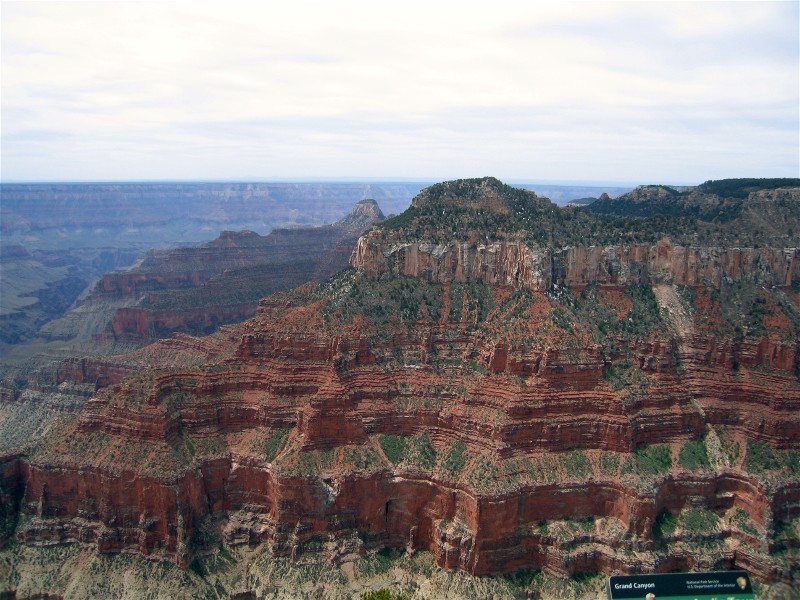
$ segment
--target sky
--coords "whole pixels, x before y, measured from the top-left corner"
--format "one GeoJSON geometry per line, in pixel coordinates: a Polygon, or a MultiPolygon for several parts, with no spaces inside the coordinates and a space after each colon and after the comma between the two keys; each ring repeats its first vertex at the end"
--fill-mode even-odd
{"type": "Polygon", "coordinates": [[[0,177],[1,181],[398,178],[435,180],[492,175],[508,181],[678,183],[689,184],[729,177],[800,177],[800,2],[635,2],[405,1],[401,3],[287,0],[243,3],[229,0],[214,2],[1,2],[0,7],[0,177]]]}

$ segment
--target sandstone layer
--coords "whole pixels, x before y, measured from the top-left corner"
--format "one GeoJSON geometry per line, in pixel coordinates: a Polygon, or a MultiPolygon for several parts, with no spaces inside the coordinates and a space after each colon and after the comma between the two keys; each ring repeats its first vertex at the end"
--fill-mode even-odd
{"type": "MultiPolygon", "coordinates": [[[[745,568],[760,580],[797,585],[800,550],[800,299],[797,249],[689,247],[662,240],[646,244],[548,248],[514,232],[492,241],[481,231],[465,240],[404,242],[392,224],[361,236],[350,268],[321,284],[310,284],[263,299],[254,318],[206,337],[166,339],[115,362],[150,366],[103,377],[103,367],[72,362],[67,378],[94,381],[99,390],[74,421],[62,425],[41,443],[2,458],[4,534],[30,546],[82,544],[102,552],[133,551],[186,566],[221,547],[264,547],[295,560],[312,551],[342,563],[384,547],[431,550],[440,566],[486,575],[535,568],[559,574],[665,572],[674,570],[745,568]]],[[[508,218],[526,198],[486,180],[470,188],[463,205],[449,195],[445,206],[508,218]]],[[[534,197],[531,210],[550,210],[534,197]]],[[[421,211],[435,190],[414,204],[421,211]]]]}

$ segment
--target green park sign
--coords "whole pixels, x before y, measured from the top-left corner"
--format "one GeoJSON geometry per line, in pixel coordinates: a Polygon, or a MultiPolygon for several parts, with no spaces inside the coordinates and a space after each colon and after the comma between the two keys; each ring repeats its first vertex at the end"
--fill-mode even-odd
{"type": "Polygon", "coordinates": [[[682,573],[619,576],[610,576],[608,584],[609,598],[613,600],[624,599],[658,600],[751,600],[755,598],[752,589],[749,575],[744,571],[722,571],[724,572],[682,573]]]}

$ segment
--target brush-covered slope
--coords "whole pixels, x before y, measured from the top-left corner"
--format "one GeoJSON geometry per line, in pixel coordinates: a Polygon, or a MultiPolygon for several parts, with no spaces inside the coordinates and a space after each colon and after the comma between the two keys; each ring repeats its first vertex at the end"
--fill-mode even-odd
{"type": "Polygon", "coordinates": [[[2,461],[4,534],[28,545],[82,543],[104,551],[130,549],[187,564],[225,548],[262,547],[296,559],[311,551],[343,563],[383,547],[431,550],[439,565],[482,574],[541,568],[556,573],[661,571],[742,567],[764,580],[797,583],[800,541],[800,276],[797,250],[781,244],[727,249],[713,231],[706,245],[689,243],[706,226],[694,217],[610,218],[563,208],[489,178],[439,184],[423,191],[406,213],[361,236],[350,268],[321,284],[310,284],[263,299],[254,318],[205,338],[175,337],[117,359],[120,364],[152,365],[101,389],[76,419],[2,461]]]}

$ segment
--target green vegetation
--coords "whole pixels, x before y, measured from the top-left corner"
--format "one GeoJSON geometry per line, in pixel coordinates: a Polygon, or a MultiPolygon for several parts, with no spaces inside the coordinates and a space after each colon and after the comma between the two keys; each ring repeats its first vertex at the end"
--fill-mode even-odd
{"type": "Polygon", "coordinates": [[[677,528],[678,522],[676,518],[667,508],[663,508],[658,514],[652,528],[653,537],[660,538],[672,535],[677,528]]]}
{"type": "Polygon", "coordinates": [[[800,529],[800,517],[795,517],[788,521],[779,520],[775,522],[774,527],[775,537],[776,541],[795,541],[800,539],[798,532],[800,529]]]}
{"type": "Polygon", "coordinates": [[[181,432],[181,438],[184,444],[186,450],[190,456],[195,456],[196,452],[195,446],[190,435],[189,435],[185,430],[181,432]]]}
{"type": "MultiPolygon", "coordinates": [[[[208,531],[198,535],[196,531],[194,537],[190,542],[194,550],[207,550],[202,555],[195,558],[190,565],[190,570],[200,577],[204,578],[217,573],[223,573],[236,564],[237,560],[224,545],[220,545],[210,553],[207,551],[213,549],[210,546],[210,538],[216,540],[218,536],[215,532],[208,531]],[[203,537],[208,538],[205,540],[199,540],[198,537],[203,537]]],[[[207,522],[202,524],[206,529],[213,530],[213,525],[207,522]]]]}
{"type": "Polygon", "coordinates": [[[698,186],[698,191],[709,194],[715,194],[719,196],[746,199],[751,192],[763,189],[773,189],[785,187],[796,187],[800,186],[800,179],[794,178],[731,178],[733,179],[715,180],[709,180],[698,186]]]}
{"type": "Polygon", "coordinates": [[[395,594],[389,589],[384,588],[382,589],[363,593],[360,598],[363,600],[406,600],[409,598],[407,595],[400,593],[395,594]]]}
{"type": "Polygon", "coordinates": [[[535,298],[532,292],[527,288],[518,288],[506,297],[500,306],[498,312],[504,320],[508,320],[516,318],[525,318],[529,307],[535,302],[535,298]]]}
{"type": "Polygon", "coordinates": [[[466,446],[464,442],[458,439],[451,447],[445,457],[443,462],[442,467],[446,472],[452,475],[457,475],[463,472],[465,466],[467,461],[466,450],[466,446]]]}
{"type": "MultiPolygon", "coordinates": [[[[412,208],[400,215],[384,222],[382,229],[399,241],[424,240],[435,243],[446,243],[452,240],[467,240],[474,231],[489,242],[512,235],[538,246],[558,246],[652,243],[669,236],[674,243],[725,246],[753,246],[767,242],[774,234],[753,226],[752,219],[747,213],[746,197],[752,190],[796,186],[798,179],[749,179],[710,181],[693,190],[679,191],[668,186],[644,186],[617,199],[603,198],[581,209],[562,209],[530,192],[508,186],[493,178],[460,180],[440,183],[423,190],[412,208]]],[[[788,202],[776,201],[771,209],[786,217],[782,236],[791,238],[796,209],[788,202]]]]}
{"type": "Polygon", "coordinates": [[[451,284],[450,289],[450,302],[447,320],[451,322],[457,322],[461,321],[465,298],[465,286],[462,284],[451,284]]]}
{"type": "Polygon", "coordinates": [[[646,445],[636,450],[633,455],[629,456],[623,465],[622,470],[623,474],[630,473],[642,475],[656,475],[666,473],[672,467],[672,460],[669,446],[664,444],[646,445]]]}
{"type": "Polygon", "coordinates": [[[436,451],[432,445],[429,437],[426,432],[412,438],[410,446],[408,449],[408,459],[411,464],[424,469],[432,469],[436,463],[437,456],[436,451]]]}
{"type": "MultiPolygon", "coordinates": [[[[521,569],[521,570],[506,574],[502,576],[502,579],[506,581],[509,587],[513,591],[517,591],[524,592],[530,588],[534,578],[538,572],[530,569],[521,569]]],[[[521,597],[516,595],[515,595],[515,597],[521,597]]]]}
{"type": "Polygon", "coordinates": [[[356,468],[363,470],[368,470],[382,462],[380,459],[378,454],[371,447],[346,447],[344,453],[345,460],[356,468]]]}
{"type": "Polygon", "coordinates": [[[723,431],[717,431],[717,435],[720,441],[721,448],[725,453],[729,465],[734,465],[741,453],[742,448],[739,442],[732,439],[731,434],[723,431]]]}
{"type": "Polygon", "coordinates": [[[752,535],[759,535],[759,531],[754,525],[749,513],[745,510],[741,508],[737,508],[732,520],[732,521],[740,530],[752,535]]]}
{"type": "Polygon", "coordinates": [[[769,470],[781,469],[781,465],[777,459],[771,447],[767,442],[754,440],[748,440],[746,453],[743,465],[746,470],[755,473],[760,473],[769,470]]]}
{"type": "MultiPolygon", "coordinates": [[[[468,474],[467,481],[474,490],[479,491],[485,491],[496,490],[501,471],[498,463],[490,456],[483,453],[474,463],[468,474]]],[[[518,477],[515,473],[502,478],[499,482],[509,485],[516,485],[518,482],[518,477]]],[[[507,467],[509,463],[504,463],[507,467]]]]}
{"type": "Polygon", "coordinates": [[[625,359],[613,361],[605,366],[603,370],[603,378],[609,382],[611,387],[614,391],[618,391],[628,386],[629,382],[628,374],[631,368],[630,360],[625,359]]]}
{"type": "Polygon", "coordinates": [[[393,464],[397,464],[402,461],[406,450],[406,443],[405,436],[397,436],[388,434],[378,436],[379,443],[385,455],[393,464]]]}
{"type": "Polygon", "coordinates": [[[705,441],[702,437],[700,440],[687,441],[681,448],[679,455],[679,465],[692,471],[696,471],[710,467],[705,441]]]}
{"type": "Polygon", "coordinates": [[[781,454],[781,460],[791,474],[796,475],[800,474],[800,450],[796,449],[785,451],[781,454]]]}
{"type": "Polygon", "coordinates": [[[627,287],[624,293],[631,301],[632,306],[627,313],[619,314],[599,299],[597,284],[591,284],[576,295],[567,290],[560,290],[552,296],[563,306],[569,309],[574,316],[569,320],[577,321],[591,328],[594,341],[609,349],[609,345],[614,338],[642,338],[668,329],[668,323],[663,317],[657,300],[651,286],[642,284],[633,284],[627,287]]]}
{"type": "Polygon", "coordinates": [[[690,313],[694,311],[694,304],[696,297],[696,291],[690,286],[679,284],[675,287],[685,310],[690,313]]]}
{"type": "Polygon", "coordinates": [[[621,395],[623,400],[623,404],[627,405],[642,398],[646,395],[650,385],[650,380],[641,368],[629,359],[619,359],[606,364],[603,370],[603,378],[608,381],[611,387],[615,391],[621,391],[621,395]]]}
{"type": "Polygon", "coordinates": [[[777,311],[781,312],[789,319],[790,325],[782,331],[778,332],[787,341],[796,340],[800,334],[800,314],[790,301],[785,300],[785,294],[763,289],[755,280],[749,279],[723,280],[718,288],[711,289],[709,296],[712,304],[718,302],[718,317],[721,318],[717,327],[719,334],[731,336],[738,340],[766,337],[770,333],[764,319],[777,311]]]}
{"type": "Polygon", "coordinates": [[[270,462],[274,460],[283,448],[285,444],[288,434],[291,430],[291,428],[276,429],[266,441],[264,453],[265,455],[265,459],[270,462]]]}
{"type": "Polygon", "coordinates": [[[619,454],[615,452],[605,452],[600,455],[599,463],[601,472],[605,475],[613,476],[617,474],[619,470],[620,460],[619,454]]]}
{"type": "Polygon", "coordinates": [[[449,320],[454,321],[461,320],[462,310],[466,305],[466,313],[464,316],[464,321],[474,323],[480,323],[485,321],[493,307],[493,298],[492,287],[483,282],[474,281],[467,283],[456,283],[451,285],[451,306],[449,314],[449,320]],[[459,299],[457,303],[461,305],[455,313],[452,303],[454,290],[459,299]]]}
{"type": "Polygon", "coordinates": [[[18,489],[4,490],[2,485],[0,485],[0,548],[6,543],[10,543],[17,540],[14,534],[16,529],[23,489],[20,486],[18,489]]]}
{"type": "Polygon", "coordinates": [[[398,548],[387,547],[369,555],[362,560],[359,565],[359,570],[365,575],[379,575],[387,572],[393,565],[397,561],[403,557],[404,551],[398,548]]]}
{"type": "MultiPolygon", "coordinates": [[[[707,183],[697,189],[680,192],[668,186],[645,186],[617,199],[604,198],[582,209],[560,209],[545,199],[537,198],[534,194],[505,185],[494,178],[447,181],[424,190],[414,208],[384,224],[387,231],[412,239],[441,243],[455,239],[466,240],[471,232],[480,231],[488,242],[513,234],[524,238],[527,242],[542,246],[551,244],[562,247],[571,245],[651,243],[668,236],[676,243],[698,243],[723,246],[728,241],[749,245],[765,238],[765,234],[747,225],[734,225],[742,216],[747,194],[752,190],[797,185],[793,179],[753,180],[729,180],[707,183]],[[492,207],[486,205],[486,198],[494,198],[492,207]]],[[[776,204],[776,209],[790,214],[794,208],[776,204]]]]}
{"type": "Polygon", "coordinates": [[[681,526],[688,531],[697,532],[713,532],[718,528],[720,521],[719,517],[712,511],[702,508],[692,508],[682,512],[680,520],[681,526]]]}
{"type": "Polygon", "coordinates": [[[544,457],[538,457],[533,459],[523,458],[523,464],[528,474],[533,481],[538,482],[553,482],[558,480],[558,474],[556,468],[555,461],[549,456],[544,457]]]}
{"type": "Polygon", "coordinates": [[[443,303],[442,285],[429,284],[416,277],[401,277],[387,281],[379,281],[352,277],[352,270],[349,280],[340,276],[334,279],[326,286],[321,286],[315,296],[331,298],[322,311],[327,327],[340,326],[351,322],[355,315],[361,315],[381,328],[389,324],[412,323],[419,321],[436,321],[440,320],[443,303]]]}
{"type": "Polygon", "coordinates": [[[618,323],[619,332],[632,337],[645,337],[655,331],[665,329],[665,322],[662,317],[657,299],[650,285],[638,284],[632,284],[625,289],[625,294],[632,300],[633,305],[626,318],[620,319],[618,323]]]}
{"type": "Polygon", "coordinates": [[[591,464],[582,450],[573,450],[569,452],[561,454],[560,459],[563,466],[568,476],[581,479],[585,479],[592,471],[591,464]]]}

